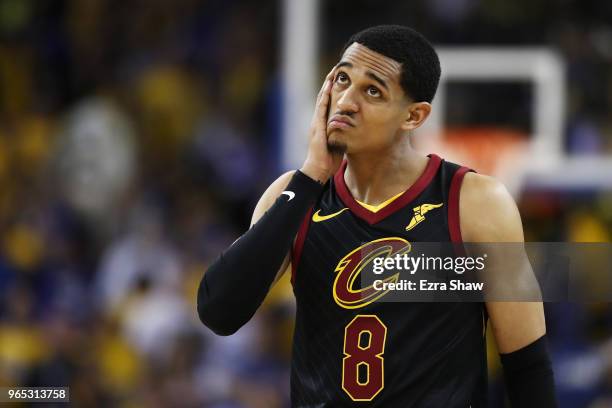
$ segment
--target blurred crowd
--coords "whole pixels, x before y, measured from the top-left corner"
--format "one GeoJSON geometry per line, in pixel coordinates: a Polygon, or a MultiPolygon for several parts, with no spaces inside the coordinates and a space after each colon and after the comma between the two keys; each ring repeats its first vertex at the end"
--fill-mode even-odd
{"type": "MultiPolygon", "coordinates": [[[[71,401],[84,406],[131,406],[284,407],[289,405],[288,389],[293,307],[290,285],[286,280],[276,286],[254,319],[234,336],[219,339],[199,323],[195,310],[195,292],[205,267],[246,228],[258,197],[279,172],[281,2],[198,0],[0,0],[0,386],[70,386],[71,401]]],[[[552,45],[568,60],[569,102],[566,126],[566,149],[577,154],[612,153],[612,3],[605,1],[576,1],[433,0],[414,2],[322,1],[321,72],[334,62],[351,32],[376,23],[399,23],[413,26],[437,44],[552,45]]],[[[612,312],[610,304],[547,304],[549,333],[562,407],[612,407],[612,312]]],[[[612,193],[603,191],[554,191],[529,191],[520,201],[528,241],[611,241],[612,193]]],[[[499,367],[491,352],[492,406],[504,406],[499,367]]],[[[521,113],[511,100],[499,100],[499,111],[521,113]]]]}

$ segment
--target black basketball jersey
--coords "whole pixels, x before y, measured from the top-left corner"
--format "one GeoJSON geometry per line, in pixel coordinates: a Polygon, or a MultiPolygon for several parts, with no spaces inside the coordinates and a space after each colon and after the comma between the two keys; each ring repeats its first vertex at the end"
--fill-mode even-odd
{"type": "Polygon", "coordinates": [[[303,222],[292,250],[292,282],[297,305],[291,372],[291,400],[294,407],[416,407],[473,408],[486,406],[486,351],[484,333],[484,304],[473,302],[382,302],[364,294],[355,278],[368,254],[384,245],[399,248],[407,242],[461,242],[459,223],[459,192],[462,178],[469,169],[445,161],[435,155],[431,155],[424,172],[408,190],[377,212],[368,210],[353,198],[344,181],[345,162],[332,180],[327,183],[323,192],[303,222]]]}

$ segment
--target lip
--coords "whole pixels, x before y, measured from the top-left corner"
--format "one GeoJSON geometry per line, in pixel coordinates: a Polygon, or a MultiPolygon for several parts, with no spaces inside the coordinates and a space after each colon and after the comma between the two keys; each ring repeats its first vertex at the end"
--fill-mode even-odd
{"type": "Polygon", "coordinates": [[[328,123],[328,127],[333,128],[340,128],[342,129],[347,128],[354,127],[354,125],[350,120],[348,117],[341,115],[333,115],[328,123]]]}

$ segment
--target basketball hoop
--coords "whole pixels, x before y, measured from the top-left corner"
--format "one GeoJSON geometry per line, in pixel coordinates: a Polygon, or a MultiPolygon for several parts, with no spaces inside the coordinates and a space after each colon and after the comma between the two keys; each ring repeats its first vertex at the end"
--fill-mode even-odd
{"type": "Polygon", "coordinates": [[[517,196],[522,185],[528,155],[529,137],[526,133],[508,129],[488,127],[463,127],[446,129],[440,137],[423,135],[419,136],[417,148],[425,153],[436,153],[445,159],[471,168],[482,174],[489,175],[501,181],[513,196],[517,196]]]}

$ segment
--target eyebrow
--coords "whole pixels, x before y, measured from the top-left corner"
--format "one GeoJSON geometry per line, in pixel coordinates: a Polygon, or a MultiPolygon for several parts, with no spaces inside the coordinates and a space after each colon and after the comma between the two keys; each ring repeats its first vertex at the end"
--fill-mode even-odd
{"type": "MultiPolygon", "coordinates": [[[[368,71],[367,73],[366,71],[366,76],[377,82],[383,87],[387,90],[389,90],[389,88],[386,82],[381,78],[375,74],[370,71],[368,71]]],[[[336,68],[338,68],[346,66],[352,68],[353,68],[353,64],[344,60],[336,65],[336,68]]]]}

